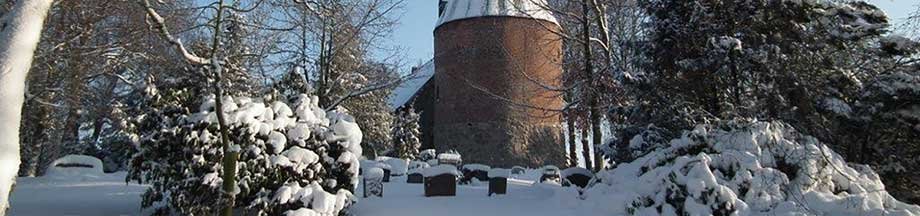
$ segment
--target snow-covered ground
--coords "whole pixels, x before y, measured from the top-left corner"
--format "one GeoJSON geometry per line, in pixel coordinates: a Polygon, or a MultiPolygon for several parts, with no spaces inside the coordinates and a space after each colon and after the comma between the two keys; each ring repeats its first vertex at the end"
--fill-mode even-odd
{"type": "MultiPolygon", "coordinates": [[[[383,197],[360,198],[348,212],[357,216],[478,215],[482,216],[501,215],[555,216],[562,215],[723,215],[758,216],[777,215],[800,216],[820,215],[885,216],[893,215],[920,216],[920,206],[898,201],[887,192],[878,175],[867,166],[846,163],[843,158],[812,137],[800,134],[786,124],[773,122],[739,122],[716,125],[702,125],[684,133],[680,138],[656,145],[666,145],[631,162],[619,164],[616,168],[598,173],[598,183],[588,188],[581,197],[576,188],[534,183],[542,172],[531,169],[520,175],[511,175],[507,195],[487,196],[488,184],[478,182],[457,186],[457,197],[424,197],[423,184],[408,184],[405,177],[393,177],[384,187],[383,197]]],[[[58,172],[64,175],[36,178],[21,178],[13,195],[11,215],[135,215],[144,213],[139,208],[139,197],[144,186],[124,184],[124,174],[85,174],[90,172],[58,172]]],[[[425,169],[434,172],[449,166],[442,165],[425,169]]],[[[360,184],[356,196],[363,196],[360,184]]]]}
{"type": "Polygon", "coordinates": [[[11,207],[9,215],[14,216],[46,216],[69,215],[102,216],[113,215],[147,215],[140,210],[141,195],[147,187],[142,185],[125,183],[125,172],[69,178],[43,177],[19,177],[11,198],[11,207]]]}
{"type": "MultiPolygon", "coordinates": [[[[576,205],[577,191],[553,185],[534,183],[537,172],[529,172],[524,176],[514,176],[510,179],[507,194],[487,196],[488,188],[488,182],[471,185],[458,185],[456,197],[424,197],[423,184],[405,184],[405,177],[393,177],[389,183],[385,183],[384,198],[375,197],[363,198],[350,210],[354,215],[383,216],[413,216],[417,215],[462,216],[472,215],[483,216],[491,216],[524,215],[533,216],[588,215],[592,214],[579,214],[576,205]]],[[[360,186],[355,196],[363,196],[360,186]]]]}
{"type": "MultiPolygon", "coordinates": [[[[360,198],[358,203],[350,210],[353,215],[365,216],[466,215],[527,215],[531,216],[550,215],[576,215],[576,191],[557,186],[533,183],[539,176],[539,171],[529,169],[526,175],[512,175],[506,195],[487,196],[488,187],[487,182],[470,185],[458,185],[456,197],[423,197],[423,184],[407,184],[404,177],[393,177],[389,183],[385,183],[384,198],[360,198]]],[[[12,205],[10,216],[40,216],[73,215],[99,216],[106,215],[147,215],[140,209],[141,195],[147,186],[125,183],[125,172],[99,175],[87,175],[69,178],[53,177],[19,177],[11,201],[12,205]]],[[[360,197],[363,193],[360,187],[355,194],[360,197]]]]}

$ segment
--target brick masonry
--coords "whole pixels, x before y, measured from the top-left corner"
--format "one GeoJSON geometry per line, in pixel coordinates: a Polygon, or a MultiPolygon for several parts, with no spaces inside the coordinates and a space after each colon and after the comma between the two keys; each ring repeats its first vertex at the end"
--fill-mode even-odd
{"type": "Polygon", "coordinates": [[[558,112],[544,110],[562,108],[563,102],[560,93],[548,89],[542,86],[559,86],[562,69],[561,63],[562,43],[560,37],[552,32],[558,30],[559,26],[546,21],[515,17],[480,17],[454,21],[440,25],[435,31],[435,66],[434,85],[422,92],[434,92],[433,106],[424,113],[430,111],[432,143],[439,151],[455,149],[465,156],[464,162],[480,163],[506,167],[514,165],[537,166],[549,164],[560,165],[564,163],[565,153],[561,127],[562,119],[558,112]]]}

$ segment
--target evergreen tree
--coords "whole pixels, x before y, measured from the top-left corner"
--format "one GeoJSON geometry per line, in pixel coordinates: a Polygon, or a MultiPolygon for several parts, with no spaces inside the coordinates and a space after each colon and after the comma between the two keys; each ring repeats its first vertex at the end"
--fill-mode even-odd
{"type": "MultiPolygon", "coordinates": [[[[358,157],[361,153],[361,133],[351,116],[335,111],[327,112],[319,108],[316,97],[305,95],[296,98],[293,108],[280,101],[268,103],[261,100],[244,97],[223,97],[229,128],[234,135],[232,148],[240,152],[237,176],[239,188],[229,193],[236,193],[235,206],[246,207],[243,215],[280,215],[299,210],[331,215],[339,214],[353,202],[352,192],[357,186],[358,157]],[[311,205],[313,199],[335,200],[334,204],[326,207],[311,205]]],[[[205,98],[196,113],[177,105],[167,105],[161,118],[148,120],[148,125],[162,128],[141,138],[138,154],[132,159],[129,180],[150,184],[151,188],[143,195],[143,207],[156,209],[155,214],[168,215],[175,213],[186,215],[210,215],[227,205],[227,199],[213,199],[225,193],[222,189],[223,154],[215,111],[216,99],[212,96],[205,98]]]]}
{"type": "Polygon", "coordinates": [[[420,138],[419,116],[415,111],[413,107],[410,107],[397,112],[399,113],[393,124],[393,127],[391,131],[391,135],[393,139],[394,148],[398,157],[405,159],[415,159],[418,154],[419,156],[419,148],[421,147],[420,138]]]}
{"type": "Polygon", "coordinates": [[[893,91],[891,86],[910,86],[914,82],[915,62],[911,49],[916,49],[916,44],[907,39],[894,40],[882,37],[889,26],[887,17],[875,6],[861,1],[753,1],[719,0],[686,1],[672,0],[646,0],[639,3],[648,17],[647,43],[637,45],[648,48],[639,54],[647,61],[640,76],[624,77],[628,104],[611,110],[607,117],[615,121],[617,138],[607,146],[608,156],[627,160],[652,149],[664,147],[659,141],[674,139],[684,129],[714,122],[738,119],[754,119],[785,122],[800,131],[827,143],[849,161],[874,165],[887,185],[904,189],[892,194],[901,199],[916,199],[917,195],[904,195],[920,185],[899,176],[913,161],[882,156],[898,154],[893,149],[911,153],[915,131],[913,118],[904,118],[914,103],[909,88],[893,91]]]}

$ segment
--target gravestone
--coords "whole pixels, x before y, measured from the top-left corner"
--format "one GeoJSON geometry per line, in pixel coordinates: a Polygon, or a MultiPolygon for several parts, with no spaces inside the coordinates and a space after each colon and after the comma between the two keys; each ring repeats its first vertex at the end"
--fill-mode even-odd
{"type": "Polygon", "coordinates": [[[488,173],[489,181],[489,187],[488,196],[491,196],[493,194],[507,194],[507,180],[510,175],[510,170],[498,168],[490,169],[488,173]]]}
{"type": "Polygon", "coordinates": [[[462,159],[460,154],[456,153],[442,153],[438,155],[438,165],[446,164],[447,165],[452,165],[455,167],[460,166],[461,162],[462,164],[462,159]]]}
{"type": "Polygon", "coordinates": [[[563,179],[563,186],[569,186],[573,185],[582,188],[586,188],[590,180],[594,177],[594,173],[584,168],[578,167],[571,167],[561,171],[561,176],[563,179]]]}
{"type": "Polygon", "coordinates": [[[549,165],[542,168],[542,174],[540,180],[541,183],[548,183],[561,184],[562,182],[561,176],[559,168],[551,165],[549,165]]]}
{"type": "Polygon", "coordinates": [[[488,171],[492,169],[489,166],[480,164],[465,164],[462,169],[462,173],[463,177],[461,179],[461,184],[468,184],[474,179],[479,181],[484,182],[489,180],[488,171]]]}
{"type": "Polygon", "coordinates": [[[455,167],[451,165],[439,165],[434,167],[428,168],[423,171],[424,181],[424,194],[426,197],[437,196],[456,196],[457,177],[459,174],[455,167]]]}
{"type": "Polygon", "coordinates": [[[385,176],[384,170],[380,168],[371,168],[367,170],[364,176],[363,186],[364,194],[365,198],[373,196],[379,197],[383,197],[383,192],[384,188],[383,179],[385,176]]]}
{"type": "Polygon", "coordinates": [[[421,173],[417,172],[413,172],[415,173],[410,173],[407,177],[407,183],[412,184],[419,184],[424,183],[424,177],[421,173]]]}

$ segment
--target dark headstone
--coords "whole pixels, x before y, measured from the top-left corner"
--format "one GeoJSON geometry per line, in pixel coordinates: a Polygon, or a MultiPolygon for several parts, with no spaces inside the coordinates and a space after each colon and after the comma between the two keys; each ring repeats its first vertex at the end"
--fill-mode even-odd
{"type": "Polygon", "coordinates": [[[488,172],[484,170],[472,170],[464,169],[462,172],[463,176],[461,179],[461,183],[465,184],[469,184],[473,179],[476,179],[482,182],[489,181],[488,172]]]}
{"type": "Polygon", "coordinates": [[[424,181],[424,192],[426,197],[437,196],[455,196],[456,194],[457,176],[450,174],[443,174],[430,177],[426,177],[424,181]]]}
{"type": "Polygon", "coordinates": [[[588,184],[592,177],[587,176],[582,174],[574,174],[566,177],[565,178],[566,182],[572,185],[574,185],[580,188],[585,188],[588,184]]]}
{"type": "Polygon", "coordinates": [[[424,176],[420,173],[412,173],[407,176],[407,183],[416,184],[420,184],[424,182],[424,176]]]}
{"type": "Polygon", "coordinates": [[[489,179],[489,188],[488,195],[490,196],[493,194],[506,194],[507,190],[507,178],[501,177],[494,177],[489,179]]]}
{"type": "Polygon", "coordinates": [[[540,183],[549,181],[558,183],[562,181],[559,180],[561,180],[559,175],[545,174],[543,174],[540,179],[540,183]]]}
{"type": "Polygon", "coordinates": [[[563,179],[563,186],[569,186],[574,185],[580,188],[586,188],[590,181],[594,177],[594,173],[587,169],[579,167],[571,167],[561,171],[561,176],[563,179]]]}
{"type": "Polygon", "coordinates": [[[384,173],[384,175],[382,181],[383,182],[390,182],[390,177],[391,173],[390,169],[383,169],[384,173]]]}

